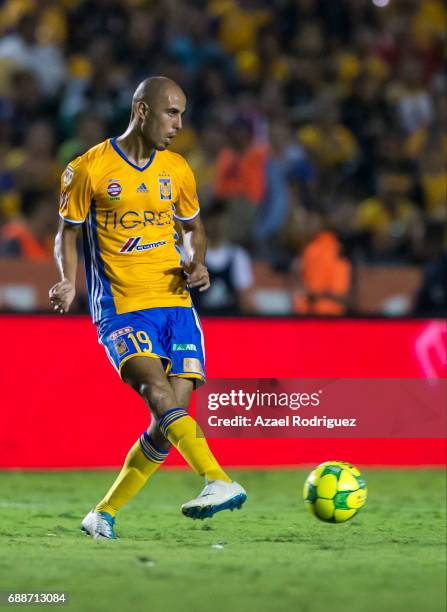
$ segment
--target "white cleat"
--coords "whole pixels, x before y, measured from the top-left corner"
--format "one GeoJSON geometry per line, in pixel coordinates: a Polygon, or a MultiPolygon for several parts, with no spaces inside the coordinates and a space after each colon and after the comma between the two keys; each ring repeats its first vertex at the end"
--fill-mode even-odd
{"type": "Polygon", "coordinates": [[[117,537],[114,528],[115,518],[105,512],[98,512],[90,511],[83,520],[81,524],[81,530],[95,539],[117,539],[117,537]]]}
{"type": "Polygon", "coordinates": [[[240,509],[247,498],[245,490],[236,482],[227,482],[219,480],[209,482],[198,497],[182,505],[181,511],[184,515],[194,519],[199,519],[210,518],[216,513],[227,509],[231,510],[240,509]]]}

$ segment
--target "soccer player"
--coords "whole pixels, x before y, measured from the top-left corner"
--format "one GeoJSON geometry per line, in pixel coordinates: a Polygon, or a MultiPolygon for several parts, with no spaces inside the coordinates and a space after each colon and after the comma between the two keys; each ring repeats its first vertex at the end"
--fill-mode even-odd
{"type": "Polygon", "coordinates": [[[246,499],[245,490],[225,473],[211,452],[203,436],[197,435],[198,425],[187,413],[193,388],[205,382],[203,335],[198,317],[192,305],[189,289],[194,287],[203,292],[210,286],[208,272],[204,264],[206,240],[200,216],[194,176],[185,158],[166,150],[181,127],[186,100],[183,90],[174,82],[164,77],[151,77],[142,82],[134,92],[130,123],[125,133],[97,145],[70,163],[62,176],[59,212],[61,219],[55,242],[55,259],[62,279],[49,290],[50,299],[56,312],[67,313],[74,298],[77,263],[76,236],[82,226],[87,283],[91,314],[98,331],[99,341],[124,382],[131,386],[145,401],[153,415],[150,425],[131,448],[120,473],[105,496],[82,521],[82,529],[94,538],[116,538],[114,526],[116,512],[137,493],[164,461],[173,444],[197,474],[205,478],[206,484],[200,496],[182,505],[182,513],[194,519],[210,517],[224,509],[240,508],[246,499]],[[175,221],[180,223],[191,253],[187,261],[183,261],[175,228],[175,221]]]}

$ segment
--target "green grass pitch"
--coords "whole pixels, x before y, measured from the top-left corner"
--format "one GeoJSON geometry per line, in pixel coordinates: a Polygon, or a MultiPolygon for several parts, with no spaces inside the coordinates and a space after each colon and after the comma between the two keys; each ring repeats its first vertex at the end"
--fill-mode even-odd
{"type": "Polygon", "coordinates": [[[445,569],[446,484],[443,470],[362,470],[370,491],[366,506],[352,521],[338,525],[321,523],[306,511],[301,498],[303,481],[309,470],[290,470],[230,472],[247,490],[249,498],[242,511],[224,512],[207,521],[193,521],[180,515],[180,504],[198,494],[202,483],[192,472],[162,470],[117,517],[118,541],[94,541],[79,532],[79,521],[112,482],[114,473],[107,471],[65,472],[0,472],[0,592],[68,591],[70,600],[67,610],[103,612],[125,611],[202,612],[238,611],[247,612],[443,612],[445,608],[445,569]]]}

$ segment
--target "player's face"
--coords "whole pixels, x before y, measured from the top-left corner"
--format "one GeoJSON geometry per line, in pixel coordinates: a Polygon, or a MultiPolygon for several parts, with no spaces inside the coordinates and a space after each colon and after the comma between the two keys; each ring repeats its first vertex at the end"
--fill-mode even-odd
{"type": "Polygon", "coordinates": [[[160,95],[155,103],[149,108],[142,122],[141,127],[143,135],[148,144],[158,150],[164,150],[170,145],[173,138],[182,127],[182,116],[185,111],[186,103],[186,99],[181,90],[172,88],[167,90],[160,95]]]}

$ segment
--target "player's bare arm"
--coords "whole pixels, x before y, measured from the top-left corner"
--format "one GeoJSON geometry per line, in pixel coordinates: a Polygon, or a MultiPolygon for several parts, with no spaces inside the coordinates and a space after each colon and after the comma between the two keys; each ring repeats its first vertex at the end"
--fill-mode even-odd
{"type": "Polygon", "coordinates": [[[50,301],[53,306],[55,311],[62,314],[68,312],[71,305],[74,299],[76,290],[75,287],[77,267],[77,237],[79,230],[79,226],[75,226],[65,223],[61,218],[55,241],[54,253],[56,263],[61,279],[61,280],[52,287],[49,292],[50,301]]]}
{"type": "Polygon", "coordinates": [[[182,226],[184,237],[184,243],[187,250],[188,260],[184,267],[187,277],[187,286],[190,288],[198,288],[201,292],[207,290],[210,286],[209,274],[204,262],[206,251],[206,237],[204,227],[199,215],[192,220],[182,222],[182,226]]]}

